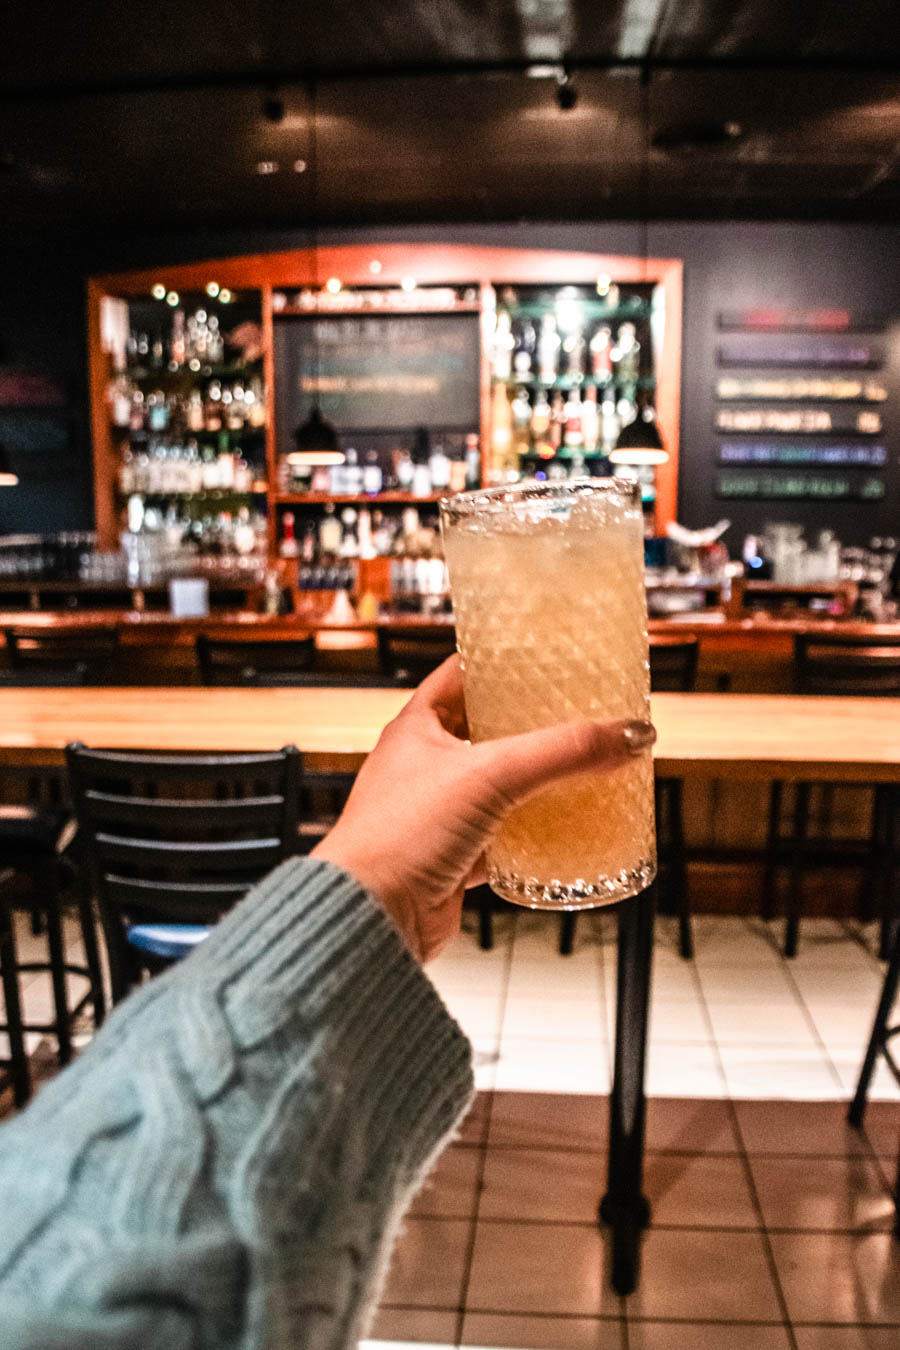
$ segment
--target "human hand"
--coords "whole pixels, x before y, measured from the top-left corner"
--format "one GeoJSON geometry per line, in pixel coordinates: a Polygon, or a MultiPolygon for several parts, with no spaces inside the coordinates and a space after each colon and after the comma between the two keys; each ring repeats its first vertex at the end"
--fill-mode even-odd
{"type": "Polygon", "coordinates": [[[413,953],[424,962],[434,957],[459,929],[464,888],[484,880],[483,848],[512,808],[551,782],[586,769],[612,769],[634,755],[647,752],[656,738],[652,724],[642,721],[599,724],[586,719],[479,743],[468,742],[459,659],[450,657],[422,683],[398,716],[387,725],[360,771],[341,817],[311,855],[340,865],[377,897],[393,918],[413,953]]]}

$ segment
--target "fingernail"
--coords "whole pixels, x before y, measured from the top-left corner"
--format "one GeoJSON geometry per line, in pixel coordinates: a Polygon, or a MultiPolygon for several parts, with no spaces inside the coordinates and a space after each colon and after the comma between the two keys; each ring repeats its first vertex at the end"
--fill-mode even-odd
{"type": "Polygon", "coordinates": [[[650,721],[643,720],[633,720],[625,724],[623,735],[629,753],[636,755],[641,753],[653,745],[657,738],[656,730],[650,721]]]}

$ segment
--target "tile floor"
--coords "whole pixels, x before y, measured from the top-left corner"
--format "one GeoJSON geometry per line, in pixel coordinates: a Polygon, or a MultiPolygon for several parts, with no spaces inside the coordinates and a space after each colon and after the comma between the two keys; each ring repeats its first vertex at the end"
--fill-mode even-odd
{"type": "MultiPolygon", "coordinates": [[[[863,1134],[847,1128],[844,1117],[881,984],[882,968],[870,953],[872,933],[831,921],[805,921],[797,960],[785,963],[776,948],[780,930],[751,919],[696,918],[696,959],[682,962],[668,920],[658,922],[648,1079],[649,1103],[645,1182],[654,1217],[644,1240],[639,1290],[624,1300],[610,1290],[608,1238],[594,1220],[604,1176],[615,981],[615,931],[609,916],[585,915],[579,921],[574,955],[558,956],[556,917],[524,912],[497,916],[495,950],[479,951],[472,924],[428,972],[475,1045],[478,1097],[457,1141],[445,1152],[407,1217],[366,1350],[440,1350],[458,1345],[538,1350],[892,1350],[900,1344],[900,1243],[890,1234],[900,1118],[900,1092],[886,1071],[877,1074],[863,1134]]],[[[50,1004],[46,979],[36,975],[25,988],[26,1012],[43,1017],[50,1004]]],[[[21,925],[22,955],[41,946],[21,925]]]]}

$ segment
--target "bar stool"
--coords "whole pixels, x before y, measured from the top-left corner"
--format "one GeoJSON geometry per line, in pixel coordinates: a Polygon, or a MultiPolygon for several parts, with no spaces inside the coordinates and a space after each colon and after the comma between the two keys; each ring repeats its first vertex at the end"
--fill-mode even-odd
{"type": "Polygon", "coordinates": [[[15,626],[4,628],[4,634],[8,659],[13,672],[41,674],[48,676],[48,683],[60,683],[57,677],[76,676],[76,682],[96,684],[108,682],[119,647],[118,629],[107,625],[66,631],[40,627],[15,626]]]}
{"type": "MultiPolygon", "coordinates": [[[[891,1053],[890,1042],[893,1037],[900,1035],[900,1021],[891,1027],[889,1021],[900,986],[900,926],[894,936],[892,949],[871,1033],[860,1072],[855,1093],[848,1111],[848,1123],[857,1128],[862,1128],[871,1082],[879,1057],[883,1058],[896,1081],[900,1086],[900,1064],[891,1053]]],[[[898,1156],[897,1180],[895,1190],[895,1234],[900,1237],[900,1156],[898,1156]]]]}
{"type": "Polygon", "coordinates": [[[314,635],[283,640],[250,640],[213,638],[202,634],[196,638],[195,650],[202,681],[209,686],[238,686],[258,683],[260,675],[283,675],[311,671],[316,661],[317,652],[314,635]]]}
{"type": "MultiPolygon", "coordinates": [[[[683,959],[691,959],[694,951],[690,912],[683,817],[683,783],[681,779],[656,777],[654,784],[655,807],[659,861],[666,873],[665,884],[659,887],[661,913],[677,915],[679,923],[679,949],[683,959]]],[[[649,634],[649,651],[651,687],[654,692],[689,692],[695,687],[699,655],[699,642],[696,637],[679,634],[649,634]]],[[[577,913],[569,912],[561,916],[559,950],[564,956],[572,953],[577,913]]]]}
{"type": "MultiPolygon", "coordinates": [[[[70,812],[59,808],[19,805],[0,805],[0,846],[5,864],[3,901],[4,995],[8,1000],[7,981],[23,973],[50,973],[54,1015],[50,1023],[24,1023],[18,1000],[7,1001],[7,1021],[13,1056],[24,1051],[21,1042],[16,1052],[17,1030],[54,1034],[57,1042],[57,1058],[62,1066],[70,1061],[72,1053],[71,1029],[74,1019],[91,1003],[95,1028],[102,1024],[105,1013],[105,999],[92,909],[73,864],[62,854],[72,825],[70,812]],[[45,926],[48,949],[48,960],[19,961],[16,954],[12,913],[27,902],[13,891],[13,882],[24,879],[29,883],[28,907],[40,911],[45,926]],[[62,896],[65,880],[73,881],[78,888],[77,905],[86,964],[66,961],[62,924],[62,896]],[[71,1007],[68,1002],[66,975],[73,975],[87,981],[87,990],[71,1007]]],[[[20,1087],[24,1087],[24,1076],[19,1076],[20,1087]]]]}
{"type": "Polygon", "coordinates": [[[9,1042],[9,1054],[0,1063],[5,1071],[5,1078],[12,1088],[14,1102],[17,1107],[24,1105],[31,1095],[31,1079],[26,1049],[19,986],[19,970],[12,911],[6,895],[15,875],[10,868],[0,873],[0,986],[3,992],[6,1021],[0,1025],[0,1030],[5,1031],[9,1042]]]}
{"type": "MultiPolygon", "coordinates": [[[[794,689],[797,694],[827,696],[900,697],[900,645],[894,637],[833,633],[825,636],[801,634],[794,639],[794,689]]],[[[809,829],[814,783],[800,781],[795,785],[792,828],[786,836],[781,829],[784,800],[784,782],[774,782],[771,790],[763,882],[762,917],[772,918],[779,867],[786,863],[790,868],[784,954],[789,958],[796,955],[803,904],[803,867],[815,846],[821,851],[826,842],[810,839],[809,829]]],[[[888,959],[894,917],[889,878],[896,863],[897,819],[900,814],[900,788],[892,784],[874,785],[872,822],[866,852],[866,900],[878,892],[881,921],[879,956],[888,959]]]]}
{"type": "Polygon", "coordinates": [[[417,684],[457,650],[455,632],[451,626],[441,629],[424,626],[392,624],[378,628],[376,633],[379,665],[383,674],[403,683],[417,684]]]}

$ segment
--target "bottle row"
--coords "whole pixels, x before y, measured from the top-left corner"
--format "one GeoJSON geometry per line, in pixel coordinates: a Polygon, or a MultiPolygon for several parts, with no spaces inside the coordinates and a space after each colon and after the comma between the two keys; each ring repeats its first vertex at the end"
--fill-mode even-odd
{"type": "Polygon", "coordinates": [[[194,387],[189,392],[165,391],[160,388],[145,391],[124,372],[114,377],[108,389],[112,426],[134,432],[158,432],[170,430],[198,433],[207,432],[257,430],[265,429],[267,415],[267,404],[263,382],[259,376],[227,382],[215,377],[204,382],[204,388],[194,387]]]}
{"type": "Polygon", "coordinates": [[[225,357],[226,341],[217,315],[199,307],[189,315],[180,308],[173,309],[171,316],[171,327],[166,331],[159,328],[153,331],[131,327],[126,344],[126,363],[129,368],[176,371],[195,362],[197,371],[205,364],[214,365],[221,364],[225,357]]]}
{"type": "Polygon", "coordinates": [[[409,446],[399,446],[380,451],[373,448],[363,451],[351,446],[346,449],[344,463],[326,467],[292,463],[287,455],[279,464],[279,490],[285,493],[300,494],[308,491],[336,496],[375,496],[383,492],[398,492],[425,499],[439,492],[454,492],[480,486],[481,459],[478,434],[454,435],[431,440],[427,432],[419,430],[409,446]]]}
{"type": "Polygon", "coordinates": [[[196,495],[222,490],[239,494],[266,491],[265,481],[259,470],[245,459],[240,449],[228,445],[228,436],[224,436],[217,450],[210,445],[201,448],[196,440],[190,439],[185,442],[153,439],[144,447],[134,448],[127,446],[122,453],[118,471],[118,486],[121,497],[128,499],[135,494],[142,496],[196,495]]]}
{"type": "Polygon", "coordinates": [[[641,376],[652,375],[651,354],[639,340],[635,323],[625,320],[613,329],[608,322],[587,323],[576,307],[568,311],[558,306],[556,310],[544,312],[537,324],[530,317],[514,318],[505,307],[497,310],[491,350],[491,363],[494,380],[536,382],[551,387],[561,376],[574,384],[590,380],[601,386],[612,383],[635,384],[641,376]]]}
{"type": "Polygon", "coordinates": [[[439,523],[435,515],[423,516],[417,507],[407,507],[401,512],[383,512],[377,509],[346,507],[338,513],[330,503],[316,519],[309,518],[299,521],[293,512],[287,510],[281,515],[279,553],[284,558],[299,558],[302,565],[332,565],[336,560],[369,559],[380,557],[430,559],[442,557],[439,523]]]}
{"type": "Polygon", "coordinates": [[[146,554],[166,555],[170,569],[178,562],[184,564],[197,557],[264,557],[266,548],[266,518],[262,513],[244,505],[233,511],[172,502],[165,507],[145,503],[139,498],[131,498],[127,517],[127,527],[120,536],[126,552],[131,548],[146,554]],[[139,546],[135,540],[144,540],[139,546]]]}
{"type": "Polygon", "coordinates": [[[542,387],[530,393],[525,387],[509,390],[499,383],[494,386],[492,398],[492,428],[493,466],[495,471],[518,471],[522,457],[533,455],[545,460],[561,454],[572,456],[607,456],[615,447],[622,427],[633,421],[642,410],[636,399],[622,394],[617,399],[614,390],[599,403],[597,388],[589,387],[582,392],[577,386],[565,396],[558,390],[550,396],[542,387]]]}

